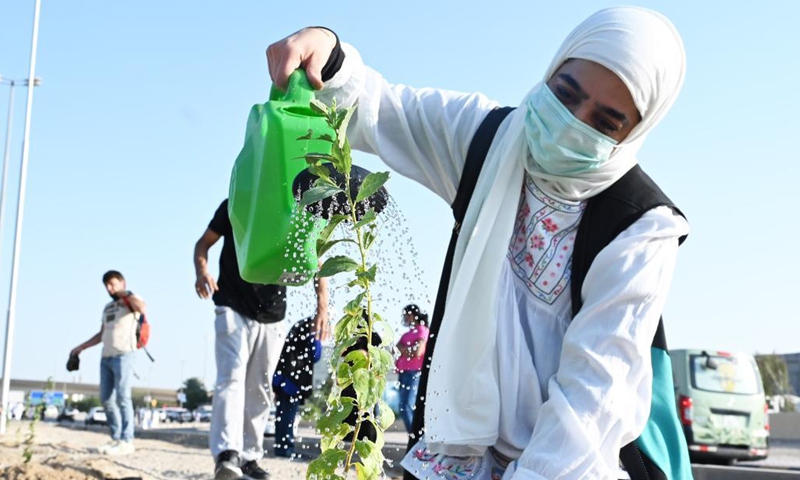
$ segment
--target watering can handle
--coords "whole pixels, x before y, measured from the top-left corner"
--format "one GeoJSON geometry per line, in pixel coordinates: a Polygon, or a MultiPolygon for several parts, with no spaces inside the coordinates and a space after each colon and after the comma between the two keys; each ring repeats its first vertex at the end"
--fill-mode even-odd
{"type": "Polygon", "coordinates": [[[289,77],[287,89],[285,93],[281,91],[273,84],[270,93],[270,101],[282,101],[294,103],[308,103],[315,98],[314,91],[307,79],[306,72],[302,69],[297,69],[289,77]]]}

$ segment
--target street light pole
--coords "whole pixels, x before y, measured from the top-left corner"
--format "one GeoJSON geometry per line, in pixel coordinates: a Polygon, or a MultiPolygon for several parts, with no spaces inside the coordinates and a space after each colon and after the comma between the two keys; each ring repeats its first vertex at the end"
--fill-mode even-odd
{"type": "MultiPolygon", "coordinates": [[[[13,120],[14,88],[19,85],[20,80],[3,79],[0,75],[0,83],[9,83],[9,98],[7,120],[7,124],[4,153],[3,159],[2,178],[0,181],[0,247],[2,244],[2,236],[4,221],[5,202],[7,187],[7,176],[10,154],[11,136],[13,120]]],[[[33,86],[38,86],[42,83],[40,78],[33,79],[33,86]]],[[[30,79],[25,79],[24,84],[30,87],[30,79]]]]}
{"type": "MultiPolygon", "coordinates": [[[[11,283],[6,330],[5,346],[3,366],[2,390],[0,394],[0,404],[3,408],[3,413],[0,417],[0,435],[5,434],[7,421],[6,407],[10,386],[10,377],[15,315],[17,282],[19,270],[19,259],[23,220],[29,149],[29,139],[34,86],[29,83],[27,91],[27,98],[25,122],[23,139],[22,158],[19,185],[14,247],[12,266],[11,283]]],[[[35,67],[38,42],[38,34],[41,0],[36,0],[35,3],[30,61],[29,79],[35,79],[35,67]]]]}
{"type": "Polygon", "coordinates": [[[5,144],[3,161],[2,178],[0,185],[0,246],[2,243],[3,221],[5,203],[7,179],[8,163],[10,152],[10,141],[12,128],[14,95],[14,88],[16,84],[15,80],[10,80],[9,83],[9,100],[5,144]]]}

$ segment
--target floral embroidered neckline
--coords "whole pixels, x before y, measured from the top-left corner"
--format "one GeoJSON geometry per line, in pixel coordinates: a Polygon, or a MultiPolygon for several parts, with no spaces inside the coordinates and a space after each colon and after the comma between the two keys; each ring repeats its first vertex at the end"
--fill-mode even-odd
{"type": "Polygon", "coordinates": [[[523,187],[513,236],[509,248],[508,256],[512,269],[518,278],[522,280],[535,297],[549,305],[553,304],[567,288],[571,277],[571,262],[576,232],[587,202],[569,202],[549,197],[536,186],[532,178],[526,175],[523,187]]]}

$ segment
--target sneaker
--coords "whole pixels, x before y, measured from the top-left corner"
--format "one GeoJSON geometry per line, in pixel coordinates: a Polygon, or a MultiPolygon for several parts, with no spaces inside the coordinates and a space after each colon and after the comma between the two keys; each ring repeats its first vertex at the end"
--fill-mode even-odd
{"type": "Polygon", "coordinates": [[[270,478],[270,475],[266,471],[259,467],[257,461],[253,460],[247,462],[242,465],[241,470],[243,474],[243,478],[249,480],[266,480],[270,478]]]}
{"type": "Polygon", "coordinates": [[[118,440],[112,440],[107,443],[97,448],[97,452],[101,454],[106,454],[109,449],[116,448],[120,441],[118,440]]]}
{"type": "Polygon", "coordinates": [[[135,448],[132,441],[128,440],[129,441],[117,441],[116,445],[112,446],[105,450],[105,455],[126,455],[131,454],[135,452],[135,448]]]}
{"type": "Polygon", "coordinates": [[[227,450],[222,452],[218,455],[215,469],[214,480],[239,480],[243,474],[242,470],[239,466],[240,461],[238,453],[233,450],[227,450]]]}

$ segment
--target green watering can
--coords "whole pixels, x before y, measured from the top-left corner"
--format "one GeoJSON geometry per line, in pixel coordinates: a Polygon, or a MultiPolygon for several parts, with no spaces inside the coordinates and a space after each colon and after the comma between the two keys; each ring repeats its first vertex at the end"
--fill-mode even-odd
{"type": "Polygon", "coordinates": [[[311,279],[317,270],[316,240],[326,221],[297,207],[296,196],[293,186],[296,177],[307,168],[307,164],[302,157],[309,153],[331,153],[331,143],[315,139],[323,134],[335,135],[323,116],[310,108],[309,103],[316,97],[303,70],[297,70],[290,76],[286,94],[273,85],[268,103],[252,106],[248,120],[244,145],[235,162],[231,177],[229,195],[229,213],[241,277],[247,282],[261,284],[300,285],[311,279]],[[312,139],[302,140],[297,139],[307,135],[309,130],[313,131],[312,139]]]}

